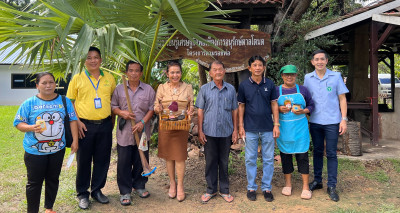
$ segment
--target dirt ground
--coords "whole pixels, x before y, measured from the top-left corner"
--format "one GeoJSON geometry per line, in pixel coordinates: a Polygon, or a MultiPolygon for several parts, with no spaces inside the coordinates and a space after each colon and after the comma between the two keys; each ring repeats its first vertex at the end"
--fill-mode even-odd
{"type": "MultiPolygon", "coordinates": [[[[400,188],[400,175],[389,161],[378,158],[371,160],[368,153],[382,152],[380,156],[385,156],[386,147],[368,147],[368,143],[364,147],[364,158],[358,158],[365,167],[365,172],[373,174],[377,171],[382,171],[389,179],[382,181],[370,179],[349,168],[343,171],[339,172],[337,188],[340,196],[340,201],[336,203],[330,200],[326,192],[326,181],[322,190],[315,191],[311,200],[304,200],[300,199],[301,187],[301,175],[295,171],[293,179],[293,196],[286,197],[280,193],[284,185],[283,176],[280,164],[275,164],[275,171],[272,183],[275,200],[270,203],[265,201],[260,190],[257,191],[257,201],[249,201],[246,197],[246,179],[245,168],[239,155],[235,155],[233,171],[230,177],[230,185],[231,193],[235,198],[233,203],[226,203],[219,195],[204,205],[200,201],[200,196],[205,192],[206,186],[204,175],[204,158],[187,160],[187,167],[185,181],[186,200],[180,203],[175,199],[169,199],[167,194],[169,185],[165,162],[152,154],[149,165],[157,167],[156,173],[150,177],[146,187],[152,195],[148,198],[143,199],[134,194],[131,206],[121,206],[119,202],[119,193],[116,181],[116,157],[115,150],[113,150],[113,157],[109,172],[107,184],[103,191],[110,199],[110,203],[105,205],[92,201],[90,212],[227,212],[231,213],[240,212],[362,212],[400,212],[400,196],[398,192],[400,188]]],[[[392,147],[388,150],[396,151],[393,157],[399,157],[396,152],[400,146],[400,142],[396,142],[396,147],[392,147]]],[[[260,185],[261,170],[259,170],[256,184],[260,185]]],[[[310,170],[312,178],[312,166],[310,170]]],[[[344,156],[340,158],[349,158],[344,156]]]]}

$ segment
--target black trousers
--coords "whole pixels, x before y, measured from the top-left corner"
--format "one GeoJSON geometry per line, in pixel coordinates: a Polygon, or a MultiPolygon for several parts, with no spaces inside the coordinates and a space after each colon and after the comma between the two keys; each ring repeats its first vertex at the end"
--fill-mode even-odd
{"type": "MultiPolygon", "coordinates": [[[[309,174],[309,161],[308,152],[304,152],[306,153],[300,153],[294,154],[296,158],[298,168],[298,172],[302,174],[309,174]]],[[[280,152],[281,159],[282,165],[282,170],[284,174],[290,174],[294,171],[293,162],[293,154],[288,154],[280,152]]]]}
{"type": "Polygon", "coordinates": [[[59,183],[59,177],[65,152],[65,148],[53,154],[45,155],[35,155],[25,152],[24,159],[25,164],[27,169],[27,175],[26,194],[28,207],[27,210],[28,213],[35,213],[39,212],[39,208],[43,181],[45,181],[45,198],[44,207],[47,209],[52,209],[57,195],[59,183]]]}
{"type": "MultiPolygon", "coordinates": [[[[123,146],[117,145],[118,158],[117,167],[117,181],[119,189],[121,195],[129,194],[132,192],[132,188],[139,189],[145,189],[145,185],[148,181],[148,177],[140,176],[143,170],[139,153],[137,145],[132,146],[132,145],[127,146],[123,146]]],[[[148,163],[149,161],[149,151],[144,152],[148,163]]]]}
{"type": "Polygon", "coordinates": [[[218,181],[219,183],[219,189],[220,193],[225,194],[229,194],[229,188],[228,165],[229,157],[231,142],[231,136],[225,137],[212,137],[206,135],[207,142],[204,146],[204,150],[206,163],[205,170],[205,176],[207,184],[207,193],[212,194],[216,193],[218,190],[218,181]]]}
{"type": "Polygon", "coordinates": [[[84,121],[83,122],[86,126],[87,130],[83,139],[79,139],[79,148],[77,152],[77,168],[76,185],[77,195],[79,199],[88,198],[89,194],[88,190],[90,185],[92,194],[102,189],[105,185],[110,162],[111,149],[112,145],[112,124],[111,119],[109,119],[100,124],[95,124],[84,121]],[[93,174],[91,174],[92,168],[92,161],[93,163],[93,174]]]}

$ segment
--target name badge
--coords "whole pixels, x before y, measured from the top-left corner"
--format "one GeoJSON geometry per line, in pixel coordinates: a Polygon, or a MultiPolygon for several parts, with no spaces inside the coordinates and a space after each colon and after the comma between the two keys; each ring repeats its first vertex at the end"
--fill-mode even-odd
{"type": "Polygon", "coordinates": [[[94,101],[95,109],[103,108],[102,107],[101,98],[95,98],[94,101]]]}

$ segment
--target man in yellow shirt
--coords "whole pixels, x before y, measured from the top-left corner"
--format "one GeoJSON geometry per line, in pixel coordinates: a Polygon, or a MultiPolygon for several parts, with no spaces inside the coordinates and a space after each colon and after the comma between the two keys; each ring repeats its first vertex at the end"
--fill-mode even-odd
{"type": "Polygon", "coordinates": [[[108,73],[100,70],[102,60],[100,50],[95,47],[90,47],[88,53],[85,64],[86,70],[74,76],[69,85],[67,96],[74,104],[78,119],[79,139],[79,148],[77,152],[77,167],[76,188],[79,201],[79,208],[84,209],[89,209],[89,194],[97,201],[104,204],[109,202],[108,198],[100,190],[105,186],[110,160],[112,141],[113,120],[111,114],[111,97],[116,86],[114,77],[108,73]],[[93,159],[93,174],[91,174],[92,166],[93,159]],[[88,190],[91,185],[91,194],[88,190]]]}

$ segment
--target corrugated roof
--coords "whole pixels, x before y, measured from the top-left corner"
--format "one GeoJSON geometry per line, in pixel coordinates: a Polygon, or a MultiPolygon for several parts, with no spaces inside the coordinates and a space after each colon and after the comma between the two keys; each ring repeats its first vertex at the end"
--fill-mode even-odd
{"type": "Polygon", "coordinates": [[[352,12],[348,13],[343,16],[333,19],[312,29],[304,37],[306,40],[330,33],[339,29],[344,28],[368,19],[371,19],[374,14],[380,14],[396,9],[400,7],[400,0],[382,0],[366,7],[361,8],[352,12]]]}
{"type": "Polygon", "coordinates": [[[316,27],[311,30],[313,30],[338,22],[343,20],[349,18],[367,11],[371,10],[387,3],[395,1],[396,0],[380,0],[382,1],[371,3],[373,4],[369,4],[369,6],[363,7],[351,12],[337,18],[331,20],[327,22],[322,25],[316,27]]]}
{"type": "MultiPolygon", "coordinates": [[[[21,50],[18,50],[13,53],[10,57],[6,58],[6,56],[16,48],[16,45],[12,45],[6,49],[2,51],[0,51],[0,64],[4,65],[8,65],[13,64],[15,60],[18,56],[20,54],[21,50]]],[[[10,43],[6,42],[3,42],[1,43],[0,44],[0,49],[1,49],[10,43]]],[[[21,64],[24,60],[25,62],[25,57],[23,57],[22,60],[21,60],[15,64],[21,64]]]]}
{"type": "Polygon", "coordinates": [[[278,3],[283,4],[284,0],[217,0],[218,3],[223,4],[259,4],[274,3],[278,3]]]}

